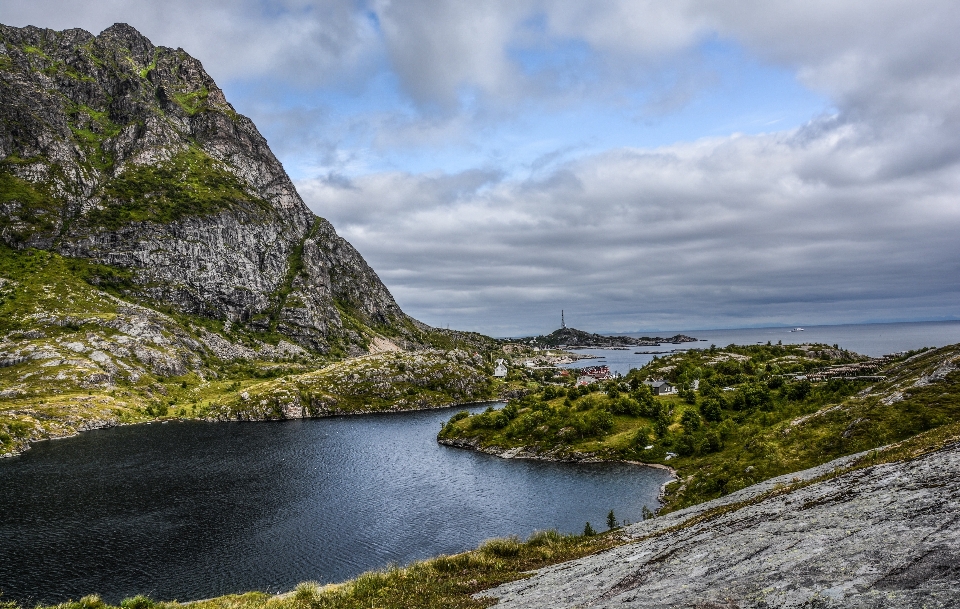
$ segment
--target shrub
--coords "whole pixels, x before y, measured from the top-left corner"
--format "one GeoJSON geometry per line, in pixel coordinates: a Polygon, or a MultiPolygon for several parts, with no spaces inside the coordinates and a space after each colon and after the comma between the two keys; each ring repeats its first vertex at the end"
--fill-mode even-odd
{"type": "Polygon", "coordinates": [[[147,596],[142,595],[138,595],[133,597],[127,598],[121,601],[120,606],[124,609],[154,609],[158,604],[147,596]]]}
{"type": "Polygon", "coordinates": [[[516,536],[513,536],[505,538],[501,538],[489,540],[480,547],[480,552],[486,555],[501,558],[506,558],[518,556],[522,549],[522,544],[516,536]]]}
{"type": "Polygon", "coordinates": [[[690,456],[696,453],[696,439],[692,434],[684,433],[677,439],[675,447],[679,455],[684,456],[690,456]]]}
{"type": "Polygon", "coordinates": [[[191,148],[162,163],[154,165],[132,165],[104,187],[105,203],[103,207],[91,211],[87,215],[90,222],[113,230],[129,222],[146,221],[169,223],[186,216],[208,215],[242,204],[266,211],[271,209],[269,204],[247,193],[246,186],[221,163],[197,148],[191,148]]]}
{"type": "Polygon", "coordinates": [[[758,383],[750,383],[741,387],[736,391],[732,402],[732,406],[735,410],[746,411],[761,409],[765,410],[772,406],[771,398],[767,387],[758,383]]]}
{"type": "Polygon", "coordinates": [[[605,410],[598,409],[587,413],[578,421],[579,425],[575,425],[583,436],[591,436],[602,435],[611,430],[614,422],[611,414],[605,410]]]}
{"type": "Polygon", "coordinates": [[[628,397],[621,397],[611,403],[609,409],[614,414],[628,415],[637,416],[641,416],[641,408],[638,402],[628,397]]]}
{"type": "Polygon", "coordinates": [[[687,409],[684,412],[681,418],[681,422],[686,430],[693,432],[698,431],[702,425],[702,421],[700,415],[695,410],[687,409]]]}
{"type": "Polygon", "coordinates": [[[800,401],[806,398],[810,393],[812,389],[812,384],[807,379],[799,382],[788,385],[786,389],[786,397],[792,401],[800,401]]]}
{"type": "Polygon", "coordinates": [[[649,411],[649,416],[654,419],[654,429],[657,435],[662,438],[666,435],[669,426],[672,422],[672,417],[667,407],[659,401],[655,401],[649,411]]]}
{"type": "Polygon", "coordinates": [[[636,431],[633,437],[632,442],[633,446],[639,448],[643,448],[648,444],[649,438],[651,431],[649,427],[642,427],[636,431]]]}
{"type": "Polygon", "coordinates": [[[543,531],[537,531],[532,534],[527,541],[527,545],[533,547],[552,546],[563,542],[563,536],[557,530],[547,530],[543,531]]]}
{"type": "Polygon", "coordinates": [[[638,416],[650,416],[651,410],[655,401],[648,386],[640,384],[635,390],[631,392],[630,396],[639,406],[638,416]]]}
{"type": "Polygon", "coordinates": [[[723,415],[722,410],[724,403],[721,398],[712,397],[702,402],[699,407],[701,414],[705,420],[710,421],[717,422],[721,420],[723,415]]]}
{"type": "Polygon", "coordinates": [[[710,431],[705,434],[702,450],[706,452],[717,452],[723,448],[723,443],[719,433],[716,431],[710,431]]]}
{"type": "Polygon", "coordinates": [[[320,605],[321,588],[320,584],[314,581],[309,581],[298,584],[292,596],[293,603],[296,607],[304,609],[311,609],[320,605]]]}

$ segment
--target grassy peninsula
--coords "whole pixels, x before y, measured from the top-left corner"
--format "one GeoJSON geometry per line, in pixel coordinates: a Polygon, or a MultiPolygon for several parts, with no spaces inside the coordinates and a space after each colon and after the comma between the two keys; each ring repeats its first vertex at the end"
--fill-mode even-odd
{"type": "Polygon", "coordinates": [[[656,359],[622,378],[575,388],[572,381],[557,378],[537,392],[510,401],[507,407],[470,416],[464,412],[453,416],[437,437],[442,443],[513,456],[566,460],[589,458],[663,464],[675,468],[680,481],[667,487],[663,511],[671,511],[730,493],[766,479],[818,465],[838,457],[901,441],[925,431],[960,421],[960,344],[876,361],[829,345],[786,346],[770,344],[693,350],[656,359]],[[675,394],[654,396],[644,381],[666,379],[681,389],[675,394]],[[830,367],[861,370],[847,375],[860,378],[830,377],[830,367]]]}

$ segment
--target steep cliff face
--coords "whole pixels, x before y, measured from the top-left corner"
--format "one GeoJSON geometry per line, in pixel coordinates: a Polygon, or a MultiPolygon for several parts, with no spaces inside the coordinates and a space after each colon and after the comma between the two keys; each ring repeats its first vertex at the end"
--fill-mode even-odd
{"type": "Polygon", "coordinates": [[[252,122],[235,111],[199,62],[182,50],[155,46],[129,25],[116,24],[96,36],[79,29],[61,31],[0,26],[0,242],[18,249],[39,248],[133,272],[124,292],[189,313],[222,319],[284,334],[303,346],[325,354],[334,346],[352,354],[362,352],[376,334],[386,334],[401,343],[415,344],[418,324],[403,314],[382,282],[354,248],[309,210],[252,122]]]}

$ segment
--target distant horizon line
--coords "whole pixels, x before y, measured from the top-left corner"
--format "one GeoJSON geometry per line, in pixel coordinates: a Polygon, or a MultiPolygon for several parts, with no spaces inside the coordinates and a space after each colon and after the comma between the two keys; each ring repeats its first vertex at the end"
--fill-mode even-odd
{"type": "MultiPolygon", "coordinates": [[[[590,331],[572,327],[568,324],[565,328],[556,329],[572,329],[602,336],[629,336],[639,334],[654,336],[658,335],[666,337],[687,332],[701,332],[739,330],[780,329],[793,328],[810,328],[879,325],[910,324],[953,323],[960,323],[960,318],[947,319],[902,320],[894,321],[873,321],[850,323],[822,324],[812,324],[804,326],[800,324],[782,324],[754,326],[750,325],[721,328],[702,328],[678,330],[646,330],[624,331],[590,331]]],[[[497,339],[512,339],[531,338],[537,336],[544,336],[548,334],[526,334],[524,335],[500,336],[491,336],[497,339]]]]}

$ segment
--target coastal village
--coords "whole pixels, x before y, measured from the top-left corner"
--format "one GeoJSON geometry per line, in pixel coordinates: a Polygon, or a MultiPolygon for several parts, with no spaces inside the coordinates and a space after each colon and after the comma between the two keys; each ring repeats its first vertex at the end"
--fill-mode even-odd
{"type": "MultiPolygon", "coordinates": [[[[606,350],[626,350],[635,345],[650,346],[699,342],[697,338],[679,334],[671,338],[654,337],[637,338],[624,336],[615,337],[593,334],[570,328],[562,322],[561,328],[549,335],[523,339],[503,344],[501,350],[505,357],[497,359],[493,376],[497,379],[525,378],[537,372],[536,378],[543,384],[585,386],[623,377],[605,364],[588,365],[579,369],[575,364],[584,360],[598,359],[597,355],[575,352],[583,349],[606,350]],[[559,338],[566,338],[569,342],[561,343],[559,338]],[[518,371],[511,376],[511,369],[518,371]]],[[[887,377],[877,372],[904,355],[893,352],[884,356],[822,366],[806,370],[775,375],[791,381],[825,382],[835,378],[856,381],[882,381],[887,377]]],[[[823,345],[803,344],[792,346],[803,355],[789,355],[782,358],[785,363],[822,359],[833,360],[844,357],[844,353],[836,348],[827,348],[823,345]]],[[[676,395],[682,388],[698,391],[699,379],[694,379],[680,387],[661,376],[651,376],[642,381],[654,396],[676,395]]],[[[731,359],[741,363],[750,360],[748,356],[722,351],[706,362],[712,366],[731,359]]],[[[664,357],[690,351],[705,351],[703,347],[688,347],[667,351],[634,351],[639,355],[654,355],[664,357]]],[[[656,374],[667,375],[673,367],[667,366],[658,369],[656,374]]],[[[723,391],[733,391],[734,387],[722,387],[723,391]]]]}

